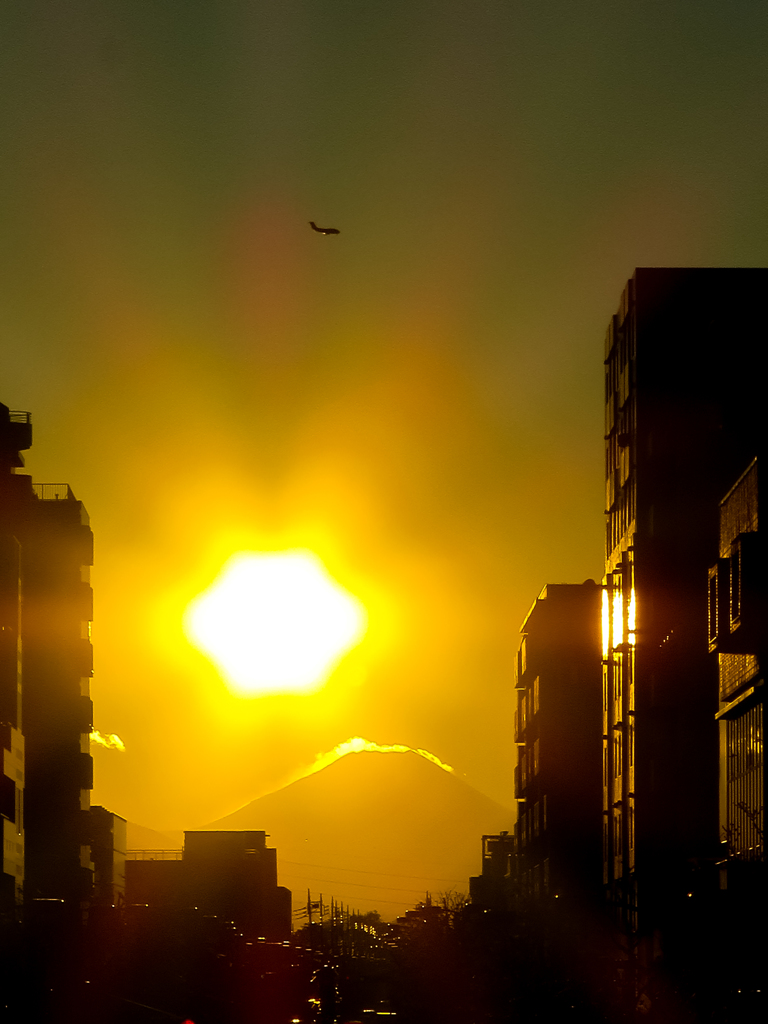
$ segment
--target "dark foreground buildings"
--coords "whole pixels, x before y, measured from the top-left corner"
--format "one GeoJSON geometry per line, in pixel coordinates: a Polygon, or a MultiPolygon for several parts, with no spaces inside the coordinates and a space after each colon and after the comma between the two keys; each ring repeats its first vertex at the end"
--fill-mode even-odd
{"type": "Polygon", "coordinates": [[[520,896],[525,897],[549,897],[594,902],[600,893],[600,823],[601,819],[600,756],[595,739],[600,728],[601,694],[599,613],[601,588],[591,579],[580,585],[549,584],[538,597],[521,628],[523,636],[516,660],[517,709],[515,715],[515,740],[518,752],[515,785],[518,808],[516,831],[520,896]]]}
{"type": "Polygon", "coordinates": [[[291,935],[291,892],[278,884],[276,849],[266,847],[266,831],[187,831],[183,854],[143,851],[132,853],[126,863],[126,899],[131,904],[144,904],[161,910],[182,911],[193,909],[234,923],[252,940],[284,941],[291,935]]]}
{"type": "Polygon", "coordinates": [[[93,871],[88,840],[88,816],[93,772],[88,740],[93,724],[89,689],[92,666],[90,635],[93,603],[88,571],[93,559],[93,539],[86,510],[66,484],[33,484],[30,476],[15,472],[24,465],[21,453],[32,445],[31,416],[0,406],[0,658],[0,723],[4,752],[2,807],[4,835],[3,903],[48,899],[62,900],[75,907],[89,898],[93,871]]]}
{"type": "Polygon", "coordinates": [[[575,587],[547,588],[523,626],[524,639],[518,656],[516,721],[518,822],[503,892],[515,892],[519,909],[532,899],[556,922],[552,900],[564,886],[553,870],[556,856],[571,877],[598,878],[592,908],[603,908],[603,923],[593,933],[603,944],[579,964],[582,975],[599,960],[589,999],[608,1015],[711,1020],[748,1019],[766,990],[765,893],[764,804],[764,673],[768,627],[768,568],[759,516],[766,435],[764,358],[767,270],[638,268],[628,283],[607,332],[605,351],[605,567],[602,586],[594,588],[599,607],[583,614],[599,616],[602,634],[589,653],[575,587]],[[574,818],[556,839],[551,766],[574,791],[564,806],[582,819],[579,840],[574,818]],[[559,723],[544,716],[547,687],[557,696],[559,723]],[[600,694],[597,721],[586,712],[596,686],[600,694]],[[554,615],[553,596],[577,602],[554,615]],[[600,792],[598,819],[585,798],[600,792]],[[562,730],[569,707],[581,709],[562,730]],[[574,780],[562,772],[566,760],[572,764],[574,780]],[[567,646],[581,633],[581,650],[567,646]]]}
{"type": "Polygon", "coordinates": [[[3,830],[3,863],[0,878],[0,1019],[17,1024],[29,1020],[60,1021],[64,1024],[125,1024],[162,1017],[270,1024],[282,1024],[298,1014],[291,981],[292,961],[284,944],[291,932],[290,892],[277,886],[276,852],[266,848],[265,833],[188,833],[179,900],[174,906],[128,907],[126,900],[126,821],[105,808],[89,806],[94,774],[89,747],[93,708],[90,697],[92,595],[89,578],[94,543],[86,510],[67,484],[36,484],[23,472],[23,453],[32,443],[31,416],[0,405],[0,741],[1,745],[0,808],[3,830]]]}
{"type": "Polygon", "coordinates": [[[607,333],[605,355],[606,550],[603,602],[603,871],[608,898],[618,921],[645,958],[675,948],[696,916],[710,917],[719,851],[718,792],[718,665],[707,650],[707,573],[719,556],[719,500],[765,445],[763,362],[765,346],[764,298],[768,292],[768,270],[638,269],[627,285],[607,333]]]}
{"type": "Polygon", "coordinates": [[[723,887],[752,896],[765,855],[764,826],[765,776],[764,741],[764,682],[768,613],[768,584],[764,531],[760,529],[759,508],[767,506],[760,473],[765,467],[755,458],[720,503],[720,554],[709,575],[709,648],[717,656],[719,673],[720,797],[721,880],[723,887]]]}

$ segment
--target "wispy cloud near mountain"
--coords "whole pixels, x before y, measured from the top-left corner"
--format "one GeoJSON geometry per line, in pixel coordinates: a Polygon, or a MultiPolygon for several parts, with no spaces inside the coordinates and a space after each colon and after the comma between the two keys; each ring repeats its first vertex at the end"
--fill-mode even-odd
{"type": "Polygon", "coordinates": [[[353,737],[337,745],[332,751],[318,754],[315,761],[304,776],[310,775],[323,769],[341,758],[353,753],[369,752],[386,753],[402,753],[413,752],[430,761],[447,772],[453,772],[454,768],[442,761],[437,756],[422,748],[414,748],[401,744],[382,745],[365,739],[361,737],[353,737]]]}
{"type": "Polygon", "coordinates": [[[102,735],[99,731],[95,729],[91,731],[89,738],[91,742],[109,749],[115,749],[121,752],[125,752],[125,746],[120,737],[116,734],[110,734],[102,735]]]}

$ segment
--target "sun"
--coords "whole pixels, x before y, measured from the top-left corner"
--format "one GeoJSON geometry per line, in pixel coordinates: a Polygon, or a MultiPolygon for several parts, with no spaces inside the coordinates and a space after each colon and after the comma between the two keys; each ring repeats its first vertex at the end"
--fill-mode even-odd
{"type": "Polygon", "coordinates": [[[309,551],[285,551],[281,552],[242,552],[230,558],[210,587],[191,602],[184,615],[184,632],[191,643],[213,661],[234,693],[248,697],[279,693],[311,693],[321,688],[342,657],[363,638],[368,620],[362,604],[333,580],[319,559],[309,551]]]}

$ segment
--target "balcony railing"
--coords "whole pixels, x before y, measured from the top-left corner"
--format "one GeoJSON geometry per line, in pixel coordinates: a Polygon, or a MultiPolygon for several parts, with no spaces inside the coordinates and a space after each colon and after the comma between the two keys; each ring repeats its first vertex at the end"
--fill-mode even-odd
{"type": "Polygon", "coordinates": [[[12,410],[9,413],[9,421],[15,423],[20,423],[27,424],[31,423],[31,412],[12,410]]]}
{"type": "Polygon", "coordinates": [[[74,495],[69,485],[65,483],[33,483],[32,487],[34,492],[39,499],[48,501],[69,500],[75,500],[74,495]]]}
{"type": "Polygon", "coordinates": [[[126,860],[135,861],[180,861],[183,857],[183,850],[133,850],[126,853],[126,860]]]}

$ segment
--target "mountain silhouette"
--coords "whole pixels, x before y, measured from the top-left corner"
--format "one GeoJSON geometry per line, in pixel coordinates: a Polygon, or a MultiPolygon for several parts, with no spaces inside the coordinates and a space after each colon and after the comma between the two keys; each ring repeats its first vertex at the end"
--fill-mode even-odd
{"type": "Polygon", "coordinates": [[[468,891],[468,877],[481,871],[481,835],[512,829],[513,812],[415,752],[389,753],[367,751],[345,755],[332,764],[277,791],[257,799],[237,811],[209,824],[205,829],[267,830],[270,846],[277,848],[279,883],[292,889],[297,924],[301,924],[301,908],[306,905],[308,887],[315,902],[321,892],[325,903],[332,897],[352,910],[378,910],[384,919],[392,919],[424,898],[426,892],[468,891]]]}

